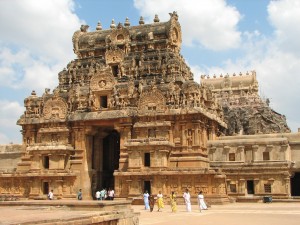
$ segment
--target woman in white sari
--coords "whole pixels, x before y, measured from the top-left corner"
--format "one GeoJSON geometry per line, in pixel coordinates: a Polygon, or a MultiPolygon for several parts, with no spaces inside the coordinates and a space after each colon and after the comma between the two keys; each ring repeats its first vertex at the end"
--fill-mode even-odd
{"type": "Polygon", "coordinates": [[[204,194],[203,196],[202,191],[200,191],[197,198],[198,199],[198,203],[200,212],[203,210],[206,210],[207,208],[207,206],[204,200],[204,194]]]}

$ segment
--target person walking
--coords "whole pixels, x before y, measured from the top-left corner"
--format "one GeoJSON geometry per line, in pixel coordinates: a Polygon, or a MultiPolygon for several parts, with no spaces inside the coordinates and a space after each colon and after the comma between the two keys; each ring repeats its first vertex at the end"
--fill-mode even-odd
{"type": "Polygon", "coordinates": [[[53,190],[51,190],[48,194],[48,198],[49,200],[53,200],[54,198],[53,190]]]}
{"type": "Polygon", "coordinates": [[[158,210],[156,211],[160,211],[160,209],[164,208],[163,195],[160,190],[158,195],[157,193],[157,202],[158,210]]]}
{"type": "Polygon", "coordinates": [[[170,196],[170,203],[172,211],[173,212],[177,212],[177,202],[176,195],[174,191],[173,190],[170,196]]]}
{"type": "Polygon", "coordinates": [[[144,203],[145,207],[145,211],[146,210],[150,209],[149,202],[149,194],[147,190],[146,190],[144,194],[143,195],[144,203]]]}
{"type": "Polygon", "coordinates": [[[150,212],[152,212],[154,208],[155,202],[154,196],[152,195],[150,195],[149,198],[149,202],[150,212]]]}
{"type": "Polygon", "coordinates": [[[200,191],[197,197],[199,208],[200,212],[203,210],[207,210],[207,206],[204,200],[204,194],[203,196],[202,191],[200,191]]]}
{"type": "Polygon", "coordinates": [[[191,212],[191,203],[190,199],[191,197],[189,192],[187,188],[183,195],[184,201],[185,201],[186,209],[187,212],[191,212]]]}

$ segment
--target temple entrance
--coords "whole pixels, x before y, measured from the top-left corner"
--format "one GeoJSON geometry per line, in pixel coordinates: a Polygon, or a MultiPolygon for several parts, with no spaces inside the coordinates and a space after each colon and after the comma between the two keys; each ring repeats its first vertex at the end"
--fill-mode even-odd
{"type": "Polygon", "coordinates": [[[247,194],[253,195],[254,193],[254,181],[252,180],[247,180],[247,194]]]}
{"type": "Polygon", "coordinates": [[[296,172],[292,178],[291,179],[291,196],[300,196],[300,172],[296,172]]]}
{"type": "Polygon", "coordinates": [[[93,173],[92,182],[91,189],[92,187],[92,195],[95,196],[94,193],[98,190],[100,190],[104,188],[108,189],[110,188],[114,188],[114,179],[113,174],[115,169],[116,171],[119,167],[120,149],[120,135],[116,130],[104,128],[99,128],[99,130],[93,137],[92,143],[93,141],[91,152],[92,165],[91,165],[93,173]]]}
{"type": "Polygon", "coordinates": [[[147,191],[148,191],[149,194],[151,194],[151,185],[150,181],[144,181],[144,192],[147,191]]]}

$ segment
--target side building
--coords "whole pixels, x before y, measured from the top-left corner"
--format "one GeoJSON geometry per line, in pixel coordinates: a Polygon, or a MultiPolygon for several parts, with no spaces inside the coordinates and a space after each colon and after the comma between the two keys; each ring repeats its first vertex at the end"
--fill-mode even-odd
{"type": "Polygon", "coordinates": [[[210,141],[208,143],[209,158],[211,167],[221,169],[226,175],[226,185],[228,195],[241,201],[246,200],[260,200],[264,196],[271,196],[274,198],[287,198],[300,196],[300,133],[291,133],[286,123],[285,116],[281,115],[270,108],[268,99],[262,99],[258,93],[258,84],[255,71],[249,73],[229,76],[228,74],[224,76],[210,78],[203,75],[201,78],[201,84],[209,88],[213,93],[223,107],[224,119],[228,126],[224,134],[216,140],[210,141]]]}

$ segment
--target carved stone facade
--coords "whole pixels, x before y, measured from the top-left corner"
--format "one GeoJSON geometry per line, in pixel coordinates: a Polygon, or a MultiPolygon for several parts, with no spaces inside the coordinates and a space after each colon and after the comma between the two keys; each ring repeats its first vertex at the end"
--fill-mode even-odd
{"type": "MultiPolygon", "coordinates": [[[[257,190],[261,190],[261,180],[276,183],[276,193],[282,191],[282,185],[287,184],[292,174],[291,144],[288,138],[280,137],[263,139],[259,136],[253,136],[250,142],[245,136],[219,137],[225,134],[229,135],[238,134],[279,133],[289,131],[283,116],[272,111],[258,96],[258,86],[255,74],[231,78],[227,75],[223,78],[201,79],[201,84],[195,83],[190,69],[180,54],[181,40],[181,30],[177,13],[173,11],[168,22],[160,22],[156,15],[152,24],[144,24],[142,16],[138,26],[131,26],[128,19],[122,24],[116,25],[112,20],[111,29],[104,31],[99,23],[95,31],[88,32],[88,26],[83,26],[73,36],[74,53],[79,57],[72,61],[58,74],[59,84],[52,92],[47,88],[42,96],[38,97],[34,91],[24,101],[26,110],[17,123],[22,126],[23,144],[22,157],[14,172],[0,174],[1,194],[9,193],[23,197],[36,199],[45,198],[49,190],[53,189],[58,198],[75,198],[78,189],[82,189],[85,199],[91,199],[96,191],[104,187],[115,189],[116,197],[127,198],[139,198],[145,189],[155,194],[161,191],[166,195],[175,190],[179,195],[188,187],[194,199],[201,189],[211,203],[220,203],[228,201],[228,194],[235,196],[228,188],[236,184],[237,196],[245,194],[245,185],[250,179],[257,190]],[[267,158],[267,153],[262,152],[269,152],[269,159],[274,159],[276,163],[261,162],[261,153],[267,158]],[[251,176],[253,170],[257,175],[251,176]],[[264,172],[265,165],[268,170],[264,172]]],[[[295,156],[297,151],[299,144],[294,144],[295,156]]],[[[280,196],[290,196],[288,192],[280,196]]]]}
{"type": "Polygon", "coordinates": [[[181,41],[181,29],[176,12],[172,12],[168,22],[160,22],[156,15],[153,24],[145,24],[142,17],[138,26],[131,26],[128,19],[122,24],[115,25],[113,20],[109,30],[102,30],[100,23],[95,31],[88,32],[88,26],[82,26],[80,30],[75,32],[73,38],[74,52],[78,58],[69,63],[65,69],[58,74],[59,84],[51,94],[49,89],[39,98],[34,91],[24,102],[26,110],[17,123],[22,126],[24,151],[16,170],[2,186],[17,187],[14,183],[18,181],[22,190],[18,192],[21,196],[31,198],[44,198],[51,188],[59,198],[74,198],[78,189],[82,188],[85,198],[92,198],[97,189],[113,187],[117,197],[136,198],[146,189],[154,193],[161,191],[166,194],[172,191],[182,192],[188,187],[193,195],[202,189],[212,201],[219,202],[227,201],[225,176],[222,172],[209,168],[207,141],[213,140],[226,128],[221,107],[214,100],[210,90],[193,81],[193,75],[180,53],[181,41]]]}

